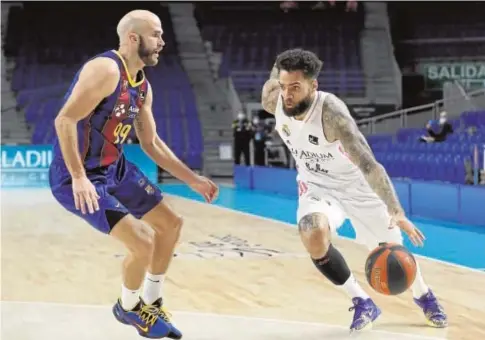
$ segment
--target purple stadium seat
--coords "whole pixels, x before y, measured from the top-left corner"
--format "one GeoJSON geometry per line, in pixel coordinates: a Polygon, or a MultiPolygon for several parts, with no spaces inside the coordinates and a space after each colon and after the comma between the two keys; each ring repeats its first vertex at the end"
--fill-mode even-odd
{"type": "MultiPolygon", "coordinates": [[[[108,12],[101,15],[102,9],[97,10],[82,4],[57,4],[55,12],[50,5],[31,3],[25,3],[22,8],[16,8],[9,17],[5,49],[9,57],[16,57],[16,66],[12,79],[12,90],[17,92],[17,107],[26,109],[26,120],[33,130],[32,143],[50,143],[54,137],[53,120],[60,108],[61,100],[73,77],[81,65],[94,55],[117,46],[116,25],[119,19],[128,11],[140,7],[136,4],[120,4],[108,12]],[[89,17],[89,26],[84,20],[89,17]],[[23,23],[29,22],[28,27],[23,23]],[[62,16],[57,15],[62,12],[62,16]]],[[[190,117],[190,121],[198,121],[197,107],[189,80],[180,62],[168,8],[155,3],[145,3],[143,7],[158,14],[164,26],[164,39],[166,44],[158,66],[146,69],[147,78],[151,83],[154,95],[153,110],[159,134],[178,155],[185,156],[187,150],[191,150],[192,160],[191,166],[200,167],[203,141],[199,123],[189,132],[189,124],[185,124],[185,117],[190,117]],[[186,136],[190,133],[189,142],[195,146],[186,145],[186,136]]]]}

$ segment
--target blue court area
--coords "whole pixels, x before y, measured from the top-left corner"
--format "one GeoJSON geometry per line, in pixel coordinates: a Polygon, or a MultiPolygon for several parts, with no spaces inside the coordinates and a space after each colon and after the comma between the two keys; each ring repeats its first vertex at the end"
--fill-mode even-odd
{"type": "MultiPolygon", "coordinates": [[[[405,238],[405,245],[415,253],[432,258],[477,269],[485,269],[485,228],[419,219],[412,219],[425,235],[427,239],[423,248],[415,247],[405,238]]],[[[214,204],[223,207],[293,224],[296,228],[296,216],[297,200],[289,197],[250,190],[236,189],[226,186],[221,186],[219,198],[214,204]]],[[[200,201],[204,200],[184,184],[164,184],[160,187],[166,193],[200,201]]],[[[355,234],[348,220],[343,227],[339,229],[339,234],[344,237],[355,238],[355,234]]],[[[296,238],[294,242],[300,242],[296,238]]]]}

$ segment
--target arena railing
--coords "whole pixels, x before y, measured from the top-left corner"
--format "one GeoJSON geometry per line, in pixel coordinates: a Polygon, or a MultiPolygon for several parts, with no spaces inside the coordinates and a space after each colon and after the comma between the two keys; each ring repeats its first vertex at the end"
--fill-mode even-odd
{"type": "Polygon", "coordinates": [[[429,120],[436,119],[441,111],[451,107],[454,112],[449,112],[449,118],[457,117],[464,111],[471,109],[485,108],[485,89],[477,89],[477,90],[466,93],[460,95],[439,100],[429,104],[414,107],[395,111],[385,114],[358,120],[357,124],[362,132],[366,135],[377,134],[394,134],[401,128],[415,128],[424,127],[429,120]],[[466,107],[463,103],[469,104],[466,107]]]}

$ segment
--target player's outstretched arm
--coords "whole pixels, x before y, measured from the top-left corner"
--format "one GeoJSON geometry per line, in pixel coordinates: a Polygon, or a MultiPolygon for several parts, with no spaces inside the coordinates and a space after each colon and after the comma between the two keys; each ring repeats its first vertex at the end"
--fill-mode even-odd
{"type": "Polygon", "coordinates": [[[347,107],[343,101],[333,95],[327,95],[323,108],[322,121],[325,134],[330,141],[340,140],[348,155],[351,161],[359,167],[371,187],[387,206],[390,215],[394,217],[404,216],[404,212],[402,208],[392,183],[384,168],[375,158],[365,138],[358,128],[347,107]]]}
{"type": "Polygon", "coordinates": [[[141,147],[144,151],[157,165],[171,173],[173,176],[186,183],[193,189],[201,194],[209,202],[213,200],[217,197],[218,191],[217,186],[211,181],[206,178],[199,176],[183,163],[159,137],[156,131],[156,123],[154,119],[152,108],[153,98],[152,88],[148,83],[148,90],[144,105],[140,110],[134,121],[135,130],[141,147]]]}
{"type": "Polygon", "coordinates": [[[151,85],[149,83],[146,99],[144,105],[140,110],[134,121],[135,130],[141,147],[144,151],[153,161],[179,179],[184,182],[189,183],[195,180],[197,175],[181,161],[159,137],[156,131],[156,122],[155,122],[152,110],[153,96],[151,85]]]}
{"type": "Polygon", "coordinates": [[[419,229],[414,226],[406,217],[390,179],[382,165],[378,163],[364,137],[358,128],[347,107],[343,101],[333,95],[328,95],[325,100],[322,116],[322,123],[324,132],[329,141],[339,140],[345,149],[351,161],[359,167],[370,186],[386,205],[389,213],[392,218],[390,229],[396,225],[407,234],[414,245],[423,245],[424,236],[419,229]]]}
{"type": "Polygon", "coordinates": [[[106,58],[97,58],[86,63],[79,75],[78,80],[73,88],[71,93],[55,120],[55,127],[58,137],[63,157],[68,170],[73,178],[79,178],[85,176],[85,170],[80,156],[77,135],[77,123],[88,116],[103,99],[114,92],[118,83],[119,77],[119,71],[117,65],[113,60],[106,58]]]}
{"type": "Polygon", "coordinates": [[[269,78],[265,83],[262,90],[261,102],[263,109],[269,113],[273,114],[275,113],[278,97],[280,90],[280,85],[278,79],[279,72],[275,64],[274,65],[269,78]]]}

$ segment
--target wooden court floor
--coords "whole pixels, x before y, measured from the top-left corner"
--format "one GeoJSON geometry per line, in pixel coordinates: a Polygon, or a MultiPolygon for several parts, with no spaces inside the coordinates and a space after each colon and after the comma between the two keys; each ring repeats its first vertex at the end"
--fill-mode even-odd
{"type": "MultiPolygon", "coordinates": [[[[184,230],[164,288],[164,294],[168,308],[173,311],[175,321],[185,333],[184,339],[211,340],[346,339],[352,316],[350,300],[343,291],[333,286],[316,271],[306,255],[295,228],[285,224],[169,195],[165,200],[185,218],[184,230]]],[[[118,324],[112,316],[110,308],[118,296],[120,289],[120,266],[124,251],[117,242],[99,233],[58,206],[47,191],[2,191],[1,246],[2,340],[100,339],[139,339],[134,329],[118,324]]],[[[356,276],[384,312],[372,331],[358,337],[365,339],[485,339],[485,273],[420,258],[424,278],[442,301],[451,321],[448,329],[432,329],[425,325],[423,316],[408,292],[396,297],[377,295],[367,286],[363,273],[367,250],[349,240],[337,239],[334,243],[341,249],[356,276]]]]}

